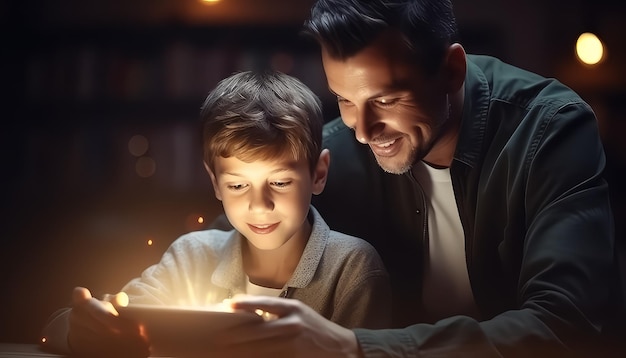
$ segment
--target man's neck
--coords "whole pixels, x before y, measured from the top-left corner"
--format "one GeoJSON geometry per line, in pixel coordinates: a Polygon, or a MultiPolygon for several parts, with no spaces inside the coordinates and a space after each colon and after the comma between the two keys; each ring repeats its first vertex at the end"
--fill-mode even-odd
{"type": "Polygon", "coordinates": [[[461,122],[464,97],[464,85],[458,92],[449,96],[450,104],[450,108],[449,119],[446,123],[442,131],[442,134],[428,154],[423,159],[423,161],[436,168],[447,168],[451,165],[457,145],[461,122]]]}

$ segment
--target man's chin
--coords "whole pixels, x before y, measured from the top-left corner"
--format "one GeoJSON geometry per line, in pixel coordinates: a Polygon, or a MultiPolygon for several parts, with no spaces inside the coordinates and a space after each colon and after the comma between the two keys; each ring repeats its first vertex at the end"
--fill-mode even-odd
{"type": "Polygon", "coordinates": [[[380,157],[375,155],[376,160],[381,169],[386,172],[392,174],[400,175],[405,173],[409,171],[412,166],[412,162],[408,160],[402,161],[398,160],[398,158],[394,157],[380,157]]]}

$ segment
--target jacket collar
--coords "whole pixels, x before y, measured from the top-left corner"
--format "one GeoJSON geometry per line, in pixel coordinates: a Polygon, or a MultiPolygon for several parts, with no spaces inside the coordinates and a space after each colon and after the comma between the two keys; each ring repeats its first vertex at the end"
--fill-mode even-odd
{"type": "Polygon", "coordinates": [[[483,145],[484,138],[486,130],[490,99],[490,90],[488,82],[485,75],[479,67],[471,61],[471,56],[468,56],[467,63],[467,73],[465,83],[465,92],[463,110],[460,133],[455,153],[454,159],[467,165],[473,168],[477,165],[483,145]]]}

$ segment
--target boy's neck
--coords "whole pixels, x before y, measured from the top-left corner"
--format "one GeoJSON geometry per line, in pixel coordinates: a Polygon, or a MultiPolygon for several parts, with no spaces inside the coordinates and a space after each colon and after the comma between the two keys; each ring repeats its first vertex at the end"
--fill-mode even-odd
{"type": "Polygon", "coordinates": [[[244,270],[250,281],[255,284],[261,286],[282,289],[292,276],[299,262],[312,230],[311,225],[306,219],[302,229],[280,247],[274,250],[261,250],[244,241],[242,254],[244,270]]]}

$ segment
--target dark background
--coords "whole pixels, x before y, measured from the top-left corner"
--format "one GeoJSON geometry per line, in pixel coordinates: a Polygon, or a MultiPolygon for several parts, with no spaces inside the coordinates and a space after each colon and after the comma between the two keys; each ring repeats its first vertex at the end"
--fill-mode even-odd
{"type": "MultiPolygon", "coordinates": [[[[316,47],[296,35],[313,1],[309,0],[225,0],[209,6],[198,0],[18,0],[0,2],[1,90],[0,171],[0,266],[0,342],[36,342],[48,314],[68,304],[73,286],[89,286],[95,295],[116,291],[144,268],[157,261],[164,250],[180,234],[205,227],[221,210],[202,166],[198,114],[205,95],[222,78],[235,71],[267,65],[299,77],[323,99],[327,120],[337,115],[336,105],[328,92],[316,47]],[[150,141],[146,153],[131,154],[128,141],[137,134],[150,141]],[[137,166],[148,161],[156,164],[153,176],[138,176],[137,166]]],[[[607,176],[611,186],[619,242],[624,244],[626,143],[626,124],[625,27],[626,5],[603,0],[455,0],[462,42],[468,52],[488,54],[549,77],[556,77],[579,92],[596,110],[608,157],[607,176]],[[594,30],[608,46],[608,57],[598,68],[583,67],[574,57],[574,43],[579,33],[594,30]]]]}

